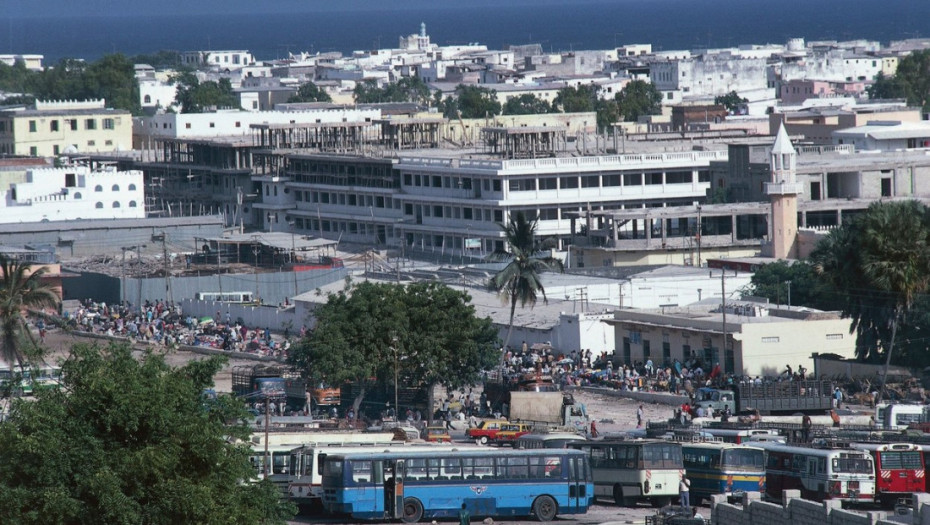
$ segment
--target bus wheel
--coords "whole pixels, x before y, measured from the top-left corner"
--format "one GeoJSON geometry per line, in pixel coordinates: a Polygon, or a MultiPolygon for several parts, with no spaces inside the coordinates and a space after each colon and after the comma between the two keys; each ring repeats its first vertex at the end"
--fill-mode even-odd
{"type": "Polygon", "coordinates": [[[547,494],[536,499],[533,505],[533,512],[538,520],[542,522],[547,522],[552,520],[556,517],[557,511],[557,505],[554,499],[547,494]]]}
{"type": "Polygon", "coordinates": [[[423,515],[423,507],[420,501],[414,498],[409,498],[404,500],[403,513],[402,521],[406,523],[415,523],[420,521],[423,515]]]}
{"type": "Polygon", "coordinates": [[[616,505],[621,506],[625,506],[626,502],[623,495],[622,487],[616,484],[613,489],[613,498],[616,505]]]}
{"type": "Polygon", "coordinates": [[[654,508],[661,508],[666,506],[671,503],[671,497],[660,497],[652,498],[651,503],[654,508]]]}

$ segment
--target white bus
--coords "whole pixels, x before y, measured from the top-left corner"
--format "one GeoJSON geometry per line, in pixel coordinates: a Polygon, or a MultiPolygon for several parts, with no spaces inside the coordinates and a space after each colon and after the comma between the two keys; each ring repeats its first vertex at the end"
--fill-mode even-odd
{"type": "Polygon", "coordinates": [[[198,292],[194,295],[196,300],[205,301],[226,302],[233,303],[250,303],[254,302],[252,292],[232,291],[234,292],[198,292]]]}
{"type": "Polygon", "coordinates": [[[611,497],[617,505],[632,506],[645,499],[657,508],[670,504],[678,495],[679,482],[684,472],[681,443],[662,440],[622,440],[606,439],[601,441],[591,441],[579,443],[570,443],[569,447],[586,451],[589,457],[589,463],[593,473],[595,497],[611,497]]]}

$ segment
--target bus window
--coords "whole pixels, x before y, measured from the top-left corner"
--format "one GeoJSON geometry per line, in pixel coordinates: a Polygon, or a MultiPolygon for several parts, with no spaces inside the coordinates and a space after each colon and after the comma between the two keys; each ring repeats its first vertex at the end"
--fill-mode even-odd
{"type": "Polygon", "coordinates": [[[354,461],[351,463],[353,480],[357,483],[367,483],[372,479],[371,475],[372,471],[372,461],[354,461]]]}
{"type": "Polygon", "coordinates": [[[489,457],[476,457],[474,460],[474,474],[483,479],[493,477],[493,458],[489,457]]]}
{"type": "Polygon", "coordinates": [[[323,477],[337,477],[342,480],[344,461],[331,460],[324,463],[323,470],[323,477]]]}
{"type": "Polygon", "coordinates": [[[851,473],[867,473],[871,472],[871,463],[868,459],[860,458],[834,458],[832,461],[832,467],[834,472],[851,473]]]}
{"type": "Polygon", "coordinates": [[[528,478],[529,474],[528,467],[528,458],[524,457],[514,457],[508,458],[504,457],[498,459],[497,477],[508,479],[523,479],[528,478]]]}
{"type": "Polygon", "coordinates": [[[899,469],[903,468],[901,453],[899,452],[880,452],[879,456],[882,469],[899,469]]]}
{"type": "Polygon", "coordinates": [[[406,478],[409,480],[416,480],[427,479],[426,459],[416,458],[407,461],[406,466],[406,478]]]}
{"type": "Polygon", "coordinates": [[[454,459],[449,458],[445,459],[442,459],[441,470],[441,476],[442,476],[451,480],[459,480],[463,479],[462,468],[462,463],[460,459],[454,459]]]}
{"type": "Polygon", "coordinates": [[[924,466],[921,455],[921,451],[913,450],[915,451],[906,451],[900,452],[901,456],[902,468],[909,469],[923,469],[924,466]]]}
{"type": "Polygon", "coordinates": [[[763,470],[764,465],[764,454],[761,450],[741,449],[733,449],[724,451],[724,465],[732,467],[739,467],[745,469],[763,470]]]}

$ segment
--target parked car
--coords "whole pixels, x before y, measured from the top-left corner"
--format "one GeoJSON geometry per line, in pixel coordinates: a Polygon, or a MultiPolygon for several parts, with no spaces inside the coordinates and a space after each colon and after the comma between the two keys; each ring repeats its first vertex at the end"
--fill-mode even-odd
{"type": "Polygon", "coordinates": [[[501,426],[501,428],[490,442],[498,446],[508,445],[513,447],[517,438],[530,432],[530,428],[526,424],[520,423],[508,423],[501,426]]]}
{"type": "Polygon", "coordinates": [[[447,443],[451,442],[451,436],[448,431],[444,426],[428,426],[425,430],[425,438],[427,442],[447,443]]]}
{"type": "Polygon", "coordinates": [[[509,425],[510,421],[499,419],[494,419],[492,420],[485,420],[479,423],[477,427],[468,429],[466,435],[471,439],[475,440],[476,443],[484,445],[488,444],[491,440],[495,438],[503,425],[509,425]]]}

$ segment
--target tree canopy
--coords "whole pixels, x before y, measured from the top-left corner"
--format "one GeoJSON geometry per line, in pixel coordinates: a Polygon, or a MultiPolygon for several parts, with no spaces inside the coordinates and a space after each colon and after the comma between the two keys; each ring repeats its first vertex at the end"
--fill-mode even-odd
{"type": "Polygon", "coordinates": [[[925,111],[930,111],[930,50],[920,50],[900,59],[895,74],[889,77],[881,73],[877,75],[872,86],[866,88],[870,98],[875,99],[906,98],[908,105],[921,107],[925,111]]]}
{"type": "Polygon", "coordinates": [[[797,261],[792,264],[779,260],[762,266],[754,272],[751,281],[751,287],[750,292],[752,296],[764,297],[777,304],[787,304],[790,295],[790,304],[796,306],[804,306],[821,310],[833,310],[842,308],[831,287],[817,272],[815,267],[807,261],[797,261]]]}
{"type": "Polygon", "coordinates": [[[730,114],[738,113],[740,108],[743,104],[748,103],[748,99],[740,97],[735,90],[723,95],[715,97],[714,104],[724,106],[730,114]]]}
{"type": "Polygon", "coordinates": [[[395,359],[398,366],[400,387],[429,386],[440,383],[452,389],[477,382],[480,373],[496,363],[497,333],[490,320],[476,317],[474,307],[467,303],[467,294],[436,283],[418,283],[406,285],[364,283],[350,285],[347,290],[328,296],[327,302],[315,311],[317,322],[315,329],[291,350],[288,360],[314,382],[325,382],[332,385],[354,382],[361,386],[359,397],[355,401],[356,412],[369,388],[392,384],[395,359]]]}
{"type": "Polygon", "coordinates": [[[496,91],[488,88],[478,86],[459,84],[456,88],[454,97],[447,97],[441,102],[440,109],[446,118],[483,118],[492,117],[500,114],[502,109],[501,105],[497,99],[496,91]]]}
{"type": "Polygon", "coordinates": [[[178,83],[176,101],[181,107],[183,113],[202,113],[210,110],[214,107],[219,108],[236,108],[240,106],[238,97],[234,92],[229,79],[223,78],[218,81],[209,81],[201,82],[193,72],[183,71],[173,77],[173,81],[178,83]]]}
{"type": "Polygon", "coordinates": [[[431,99],[431,94],[427,85],[418,77],[404,77],[395,82],[385,84],[380,88],[376,80],[370,79],[357,83],[354,91],[355,103],[377,103],[406,102],[427,105],[431,99]]]}
{"type": "Polygon", "coordinates": [[[502,109],[502,114],[507,115],[543,114],[552,112],[551,104],[548,101],[541,99],[535,95],[527,93],[507,100],[502,109]]]}
{"type": "MultiPolygon", "coordinates": [[[[912,308],[918,300],[924,301],[930,275],[930,213],[926,207],[916,201],[873,203],[866,212],[833,231],[817,247],[811,257],[811,261],[832,287],[844,314],[852,318],[851,330],[857,334],[857,354],[860,358],[872,361],[890,357],[895,345],[903,342],[902,355],[926,354],[928,343],[923,336],[911,339],[907,334],[910,330],[919,332],[922,316],[910,316],[912,308]],[[900,325],[904,336],[896,344],[896,331],[900,325]]],[[[924,334],[930,328],[924,324],[924,334]]]]}
{"type": "Polygon", "coordinates": [[[79,60],[63,58],[54,67],[48,67],[41,71],[28,70],[22,62],[18,62],[11,66],[0,64],[0,91],[16,92],[28,95],[40,100],[89,99],[105,99],[108,107],[128,110],[135,114],[141,114],[138,84],[136,80],[132,61],[121,54],[109,54],[90,64],[79,60]]]}
{"type": "Polygon", "coordinates": [[[233,444],[228,438],[248,439],[247,427],[226,425],[244,416],[242,402],[225,395],[208,404],[202,395],[226,360],[213,356],[172,370],[161,356],[149,353],[137,361],[128,345],[116,344],[103,348],[79,343],[62,365],[61,388],[37,391],[35,401],[15,400],[9,419],[0,424],[0,523],[57,523],[80,524],[116,523],[163,524],[187,523],[218,524],[236,523],[251,524],[281,523],[295,511],[291,505],[279,502],[277,491],[269,481],[242,483],[254,476],[248,444],[233,444]]]}
{"type": "Polygon", "coordinates": [[[649,115],[656,115],[661,113],[661,109],[662,95],[656,88],[654,84],[641,80],[633,80],[626,85],[615,97],[618,106],[619,112],[624,121],[638,121],[640,116],[649,115]]]}
{"type": "Polygon", "coordinates": [[[325,91],[312,82],[307,82],[300,86],[296,94],[291,96],[288,100],[289,103],[329,102],[333,101],[332,100],[331,96],[325,91]]]}
{"type": "Polygon", "coordinates": [[[553,109],[567,113],[580,112],[596,112],[596,123],[598,130],[603,131],[607,129],[619,119],[619,108],[614,100],[600,98],[598,85],[589,84],[563,88],[558,93],[552,104],[553,109]]]}

